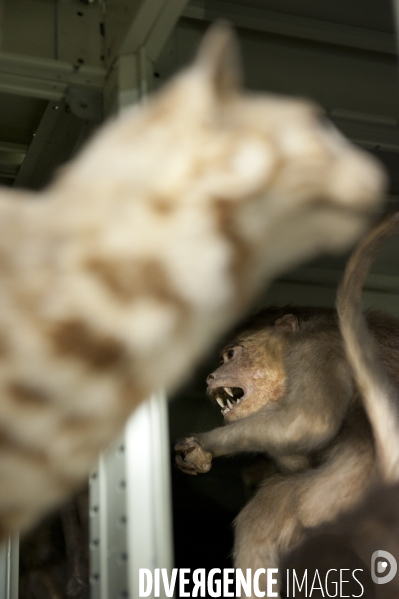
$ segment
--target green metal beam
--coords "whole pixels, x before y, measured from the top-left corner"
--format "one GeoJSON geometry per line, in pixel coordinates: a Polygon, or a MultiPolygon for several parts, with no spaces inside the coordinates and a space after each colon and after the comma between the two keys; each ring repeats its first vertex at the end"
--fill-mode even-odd
{"type": "Polygon", "coordinates": [[[396,54],[396,40],[395,35],[387,33],[313,19],[254,7],[216,0],[191,0],[184,11],[183,16],[199,20],[212,21],[219,19],[226,19],[236,26],[264,32],[320,42],[390,54],[396,54]]]}
{"type": "Polygon", "coordinates": [[[64,96],[68,87],[72,85],[80,85],[100,91],[104,85],[106,74],[105,68],[85,66],[76,67],[71,63],[50,59],[33,57],[11,53],[3,52],[0,56],[0,92],[58,101],[64,96]]]}
{"type": "Polygon", "coordinates": [[[152,61],[156,60],[166,41],[182,12],[188,0],[144,0],[133,2],[129,0],[121,0],[117,3],[118,11],[111,4],[107,6],[105,14],[105,30],[108,66],[111,66],[113,62],[118,56],[137,52],[141,46],[145,46],[148,58],[152,61]],[[120,18],[121,13],[124,14],[124,19],[120,18]]]}
{"type": "Polygon", "coordinates": [[[93,127],[95,123],[76,117],[71,111],[64,99],[59,102],[50,101],[46,109],[23,162],[14,183],[15,187],[24,187],[32,189],[38,189],[44,186],[51,178],[56,168],[67,160],[74,152],[93,127]]]}

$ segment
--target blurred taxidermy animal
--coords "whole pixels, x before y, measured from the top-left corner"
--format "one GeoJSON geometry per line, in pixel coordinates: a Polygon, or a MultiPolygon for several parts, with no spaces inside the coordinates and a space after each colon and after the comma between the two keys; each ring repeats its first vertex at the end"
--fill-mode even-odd
{"type": "Polygon", "coordinates": [[[352,146],[320,118],[320,110],[311,103],[262,94],[245,93],[239,88],[240,72],[234,37],[228,26],[219,25],[206,36],[196,61],[141,107],[129,109],[101,129],[76,159],[58,173],[53,183],[40,194],[2,189],[0,197],[0,394],[0,536],[16,528],[26,528],[83,480],[100,450],[117,434],[135,406],[157,388],[174,389],[211,344],[247,307],[266,282],[282,270],[321,251],[341,251],[363,231],[384,190],[385,176],[371,157],[352,146]]]}
{"type": "Polygon", "coordinates": [[[399,361],[399,321],[388,315],[368,310],[363,317],[360,299],[363,282],[374,254],[386,237],[399,230],[397,216],[373,230],[366,238],[349,263],[339,295],[338,310],[323,308],[285,308],[266,309],[245,325],[233,341],[223,348],[220,368],[208,376],[208,393],[221,407],[226,425],[212,431],[193,435],[178,442],[176,462],[188,474],[205,473],[211,468],[212,458],[244,452],[262,452],[272,457],[279,473],[264,480],[253,499],[244,508],[235,521],[235,566],[242,569],[279,567],[282,559],[307,531],[335,518],[339,514],[358,504],[380,475],[385,482],[397,481],[399,473],[399,419],[398,415],[399,361]]]}

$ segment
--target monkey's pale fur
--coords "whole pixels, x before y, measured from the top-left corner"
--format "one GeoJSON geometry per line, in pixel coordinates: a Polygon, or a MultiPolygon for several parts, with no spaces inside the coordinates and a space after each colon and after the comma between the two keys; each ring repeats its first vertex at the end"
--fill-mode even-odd
{"type": "Polygon", "coordinates": [[[351,146],[339,133],[321,123],[319,109],[310,103],[266,95],[243,93],[238,86],[239,72],[234,41],[227,27],[218,27],[209,34],[194,65],[179,75],[144,107],[132,108],[101,129],[79,156],[60,172],[53,183],[40,195],[3,189],[0,198],[0,533],[28,526],[50,507],[57,503],[84,478],[99,452],[120,429],[135,405],[157,387],[174,388],[214,339],[235,320],[266,281],[284,269],[323,250],[338,251],[346,247],[366,227],[369,212],[378,204],[386,178],[372,158],[351,146]]]}

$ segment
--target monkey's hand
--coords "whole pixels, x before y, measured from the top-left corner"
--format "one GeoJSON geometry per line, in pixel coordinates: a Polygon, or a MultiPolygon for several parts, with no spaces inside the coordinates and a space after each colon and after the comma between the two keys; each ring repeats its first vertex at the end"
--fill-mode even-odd
{"type": "Polygon", "coordinates": [[[177,465],[184,473],[192,475],[197,475],[197,473],[206,473],[211,469],[212,461],[212,453],[204,450],[201,446],[198,440],[194,437],[185,437],[187,438],[180,439],[175,446],[176,454],[175,460],[177,465]]]}

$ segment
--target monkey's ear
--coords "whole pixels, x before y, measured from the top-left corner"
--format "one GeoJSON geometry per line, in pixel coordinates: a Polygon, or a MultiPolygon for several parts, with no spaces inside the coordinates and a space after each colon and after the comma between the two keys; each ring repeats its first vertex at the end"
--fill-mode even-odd
{"type": "Polygon", "coordinates": [[[241,86],[241,67],[240,54],[235,33],[229,24],[224,21],[219,21],[210,27],[204,37],[199,49],[196,65],[206,77],[215,96],[223,100],[236,91],[241,86]]]}
{"type": "Polygon", "coordinates": [[[287,314],[277,319],[274,326],[280,330],[290,331],[294,332],[299,330],[299,324],[298,319],[295,315],[291,314],[287,314]]]}

